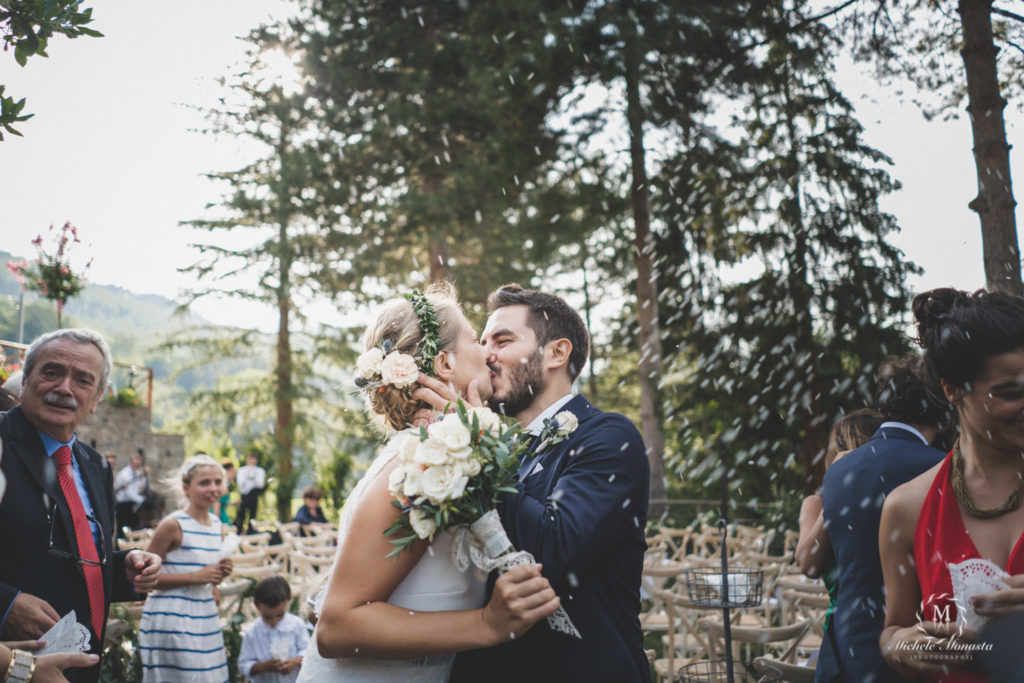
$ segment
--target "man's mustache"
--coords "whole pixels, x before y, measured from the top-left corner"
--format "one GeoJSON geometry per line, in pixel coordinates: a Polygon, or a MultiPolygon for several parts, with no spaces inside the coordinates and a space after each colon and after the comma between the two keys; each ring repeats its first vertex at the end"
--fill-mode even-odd
{"type": "Polygon", "coordinates": [[[78,401],[72,396],[63,395],[56,392],[50,392],[44,395],[43,400],[45,404],[57,407],[77,410],[79,406],[78,401]]]}
{"type": "Polygon", "coordinates": [[[500,366],[496,364],[489,363],[485,363],[488,369],[493,373],[500,376],[501,372],[500,366]]]}

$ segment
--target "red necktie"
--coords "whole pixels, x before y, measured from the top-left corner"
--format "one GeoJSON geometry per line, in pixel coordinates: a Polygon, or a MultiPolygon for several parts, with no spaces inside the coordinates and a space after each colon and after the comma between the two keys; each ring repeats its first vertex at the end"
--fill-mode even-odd
{"type": "MultiPolygon", "coordinates": [[[[99,561],[90,525],[76,487],[71,466],[71,449],[67,446],[61,446],[52,456],[57,468],[60,485],[71,513],[80,559],[92,562],[99,561]]],[[[80,563],[85,577],[88,593],[92,628],[97,638],[101,637],[105,611],[105,600],[102,567],[97,564],[80,563]]]]}

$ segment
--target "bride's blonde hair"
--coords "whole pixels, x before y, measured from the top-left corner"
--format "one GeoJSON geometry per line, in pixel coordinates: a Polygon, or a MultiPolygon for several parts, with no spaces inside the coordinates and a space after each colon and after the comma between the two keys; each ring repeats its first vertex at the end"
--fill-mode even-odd
{"type": "MultiPolygon", "coordinates": [[[[418,347],[424,336],[419,317],[410,302],[404,298],[395,298],[384,303],[365,331],[362,344],[364,350],[380,347],[385,340],[390,340],[393,350],[415,357],[419,356],[418,347]]],[[[368,389],[366,396],[367,409],[381,419],[385,426],[393,430],[400,430],[410,425],[416,411],[429,406],[411,397],[413,388],[397,388],[391,384],[368,389]]],[[[456,344],[463,315],[454,286],[449,281],[430,284],[424,291],[425,297],[433,307],[439,327],[438,340],[438,351],[451,351],[456,344]]]]}

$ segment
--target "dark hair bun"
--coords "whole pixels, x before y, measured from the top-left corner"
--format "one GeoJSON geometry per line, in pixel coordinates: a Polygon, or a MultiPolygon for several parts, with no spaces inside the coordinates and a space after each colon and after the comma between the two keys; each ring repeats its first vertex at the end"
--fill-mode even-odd
{"type": "Polygon", "coordinates": [[[971,293],[951,288],[939,288],[917,295],[911,305],[918,329],[918,343],[922,346],[931,385],[936,387],[941,379],[956,387],[965,387],[980,375],[989,357],[1010,351],[1024,349],[1024,299],[1004,293],[981,290],[971,293]]]}
{"type": "MultiPolygon", "coordinates": [[[[918,326],[919,336],[923,336],[927,331],[931,331],[943,320],[948,319],[956,301],[969,296],[966,292],[951,288],[937,288],[918,295],[912,301],[912,311],[918,326]]],[[[920,340],[923,346],[925,341],[920,340]]]]}

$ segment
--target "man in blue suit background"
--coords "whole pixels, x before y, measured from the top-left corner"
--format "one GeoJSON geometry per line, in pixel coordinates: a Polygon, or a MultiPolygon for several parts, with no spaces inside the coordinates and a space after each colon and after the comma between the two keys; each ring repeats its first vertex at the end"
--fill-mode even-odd
{"type": "Polygon", "coordinates": [[[838,592],[831,626],[827,631],[820,651],[815,681],[830,683],[837,681],[878,683],[904,680],[883,661],[878,642],[885,620],[885,596],[879,549],[880,516],[884,498],[895,488],[934,466],[946,455],[931,445],[948,417],[949,406],[935,400],[926,389],[922,359],[915,355],[886,364],[880,373],[876,407],[886,420],[867,443],[836,460],[826,472],[822,491],[824,520],[836,561],[838,573],[838,592]]]}
{"type": "Polygon", "coordinates": [[[571,395],[572,384],[586,363],[590,342],[582,318],[559,297],[509,284],[493,293],[489,300],[492,313],[483,334],[494,391],[492,408],[516,418],[534,438],[520,469],[520,493],[508,496],[499,513],[515,547],[534,554],[582,638],[554,631],[542,620],[522,637],[496,647],[459,654],[451,680],[469,682],[532,681],[645,682],[650,680],[638,617],[649,493],[649,465],[641,435],[625,416],[596,409],[581,395],[571,395]]]}

